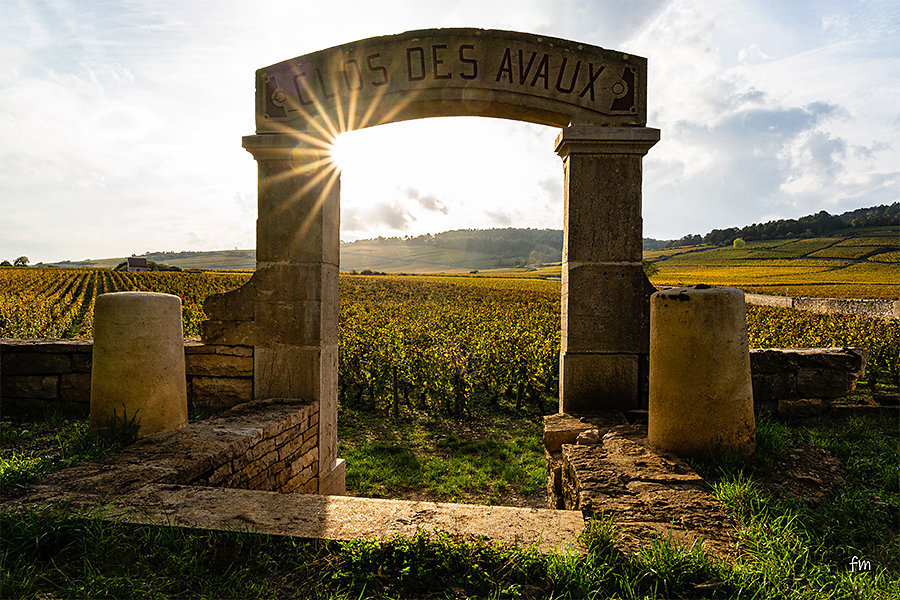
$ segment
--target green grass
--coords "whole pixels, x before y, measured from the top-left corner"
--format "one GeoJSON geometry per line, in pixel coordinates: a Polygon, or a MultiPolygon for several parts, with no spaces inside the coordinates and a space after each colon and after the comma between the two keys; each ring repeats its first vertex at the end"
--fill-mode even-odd
{"type": "Polygon", "coordinates": [[[0,594],[3,598],[56,597],[129,598],[209,597],[248,598],[286,597],[347,598],[375,597],[392,598],[623,598],[696,597],[698,587],[711,581],[719,582],[718,598],[737,590],[722,578],[729,576],[724,564],[710,560],[701,547],[683,548],[664,536],[652,540],[645,550],[634,556],[623,555],[614,546],[618,533],[608,518],[591,523],[583,537],[588,553],[540,555],[532,548],[504,548],[485,542],[464,542],[444,534],[424,533],[412,539],[364,540],[337,542],[226,532],[206,532],[159,526],[137,526],[100,521],[90,514],[73,514],[62,506],[0,514],[4,545],[0,552],[0,594]]]}
{"type": "Polygon", "coordinates": [[[544,504],[545,470],[540,424],[536,418],[526,419],[503,413],[481,414],[465,421],[404,410],[405,417],[397,421],[342,407],[339,422],[339,455],[346,460],[348,493],[358,496],[425,499],[436,501],[496,504],[518,497],[519,503],[544,504]]]}
{"type": "Polygon", "coordinates": [[[734,565],[730,580],[746,588],[764,587],[767,591],[763,597],[820,598],[892,598],[900,596],[900,552],[898,548],[900,504],[900,428],[895,418],[855,418],[843,423],[819,420],[793,428],[769,419],[760,420],[757,430],[758,452],[750,461],[729,457],[691,463],[713,486],[714,492],[726,511],[736,522],[743,555],[734,565]],[[776,476],[774,460],[790,448],[803,443],[811,443],[829,450],[837,457],[848,474],[846,484],[837,492],[818,502],[792,496],[774,497],[761,483],[776,476]],[[872,562],[873,572],[854,573],[849,570],[853,555],[872,562]]]}
{"type": "MultiPolygon", "coordinates": [[[[900,505],[900,425],[895,419],[870,417],[838,422],[822,420],[791,424],[768,418],[758,420],[756,455],[749,459],[724,455],[693,461],[735,523],[741,553],[736,559],[722,560],[709,555],[700,544],[685,548],[668,536],[649,537],[641,552],[627,556],[615,548],[619,533],[610,515],[599,515],[582,536],[587,553],[539,555],[533,548],[509,549],[433,533],[410,539],[335,541],[308,540],[234,532],[207,532],[160,526],[118,524],[102,520],[102,512],[74,513],[62,505],[30,510],[18,509],[0,513],[0,598],[65,597],[167,597],[500,598],[895,598],[900,596],[900,554],[898,548],[900,505]],[[771,484],[781,476],[777,462],[807,443],[830,450],[847,470],[846,484],[820,501],[774,493],[771,484]],[[850,572],[852,556],[871,562],[872,572],[850,572]]],[[[490,502],[494,490],[474,482],[502,480],[522,492],[529,479],[518,480],[514,466],[537,445],[541,433],[534,421],[509,415],[478,415],[471,422],[442,420],[420,415],[396,421],[342,410],[342,434],[353,432],[374,462],[360,466],[357,476],[380,461],[390,464],[384,476],[397,478],[397,490],[419,481],[418,494],[472,494],[490,502]],[[458,466],[428,475],[430,461],[469,465],[471,483],[450,483],[458,466]]],[[[4,423],[4,441],[27,445],[65,431],[65,420],[51,415],[44,423],[4,423]]],[[[61,446],[79,447],[81,436],[62,437],[61,446]]],[[[355,464],[348,458],[348,481],[355,464]]]]}
{"type": "Polygon", "coordinates": [[[52,472],[60,470],[78,462],[114,451],[133,441],[136,430],[133,421],[113,428],[102,435],[92,432],[87,421],[55,410],[36,417],[6,417],[0,424],[0,487],[7,491],[21,488],[32,481],[52,472]]]}

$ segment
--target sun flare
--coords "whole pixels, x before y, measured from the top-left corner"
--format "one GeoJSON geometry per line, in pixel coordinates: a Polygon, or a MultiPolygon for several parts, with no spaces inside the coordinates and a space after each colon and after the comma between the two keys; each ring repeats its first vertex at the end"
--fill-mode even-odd
{"type": "Polygon", "coordinates": [[[342,172],[349,168],[354,159],[353,145],[347,134],[338,134],[330,145],[328,152],[331,161],[338,172],[342,172]]]}

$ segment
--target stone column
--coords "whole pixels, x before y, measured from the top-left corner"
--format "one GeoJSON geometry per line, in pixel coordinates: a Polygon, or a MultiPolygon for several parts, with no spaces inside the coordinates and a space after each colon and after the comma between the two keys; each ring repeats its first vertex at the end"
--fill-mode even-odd
{"type": "Polygon", "coordinates": [[[304,142],[290,134],[263,134],[244,137],[243,144],[258,162],[257,269],[253,279],[256,295],[254,313],[254,398],[274,398],[281,397],[319,400],[319,494],[344,493],[343,461],[336,458],[337,412],[339,222],[339,173],[331,162],[324,147],[304,142]]]}
{"type": "Polygon", "coordinates": [[[564,162],[564,236],[562,278],[560,382],[560,412],[592,412],[601,410],[637,408],[642,405],[642,382],[648,368],[649,338],[649,295],[654,291],[642,270],[642,158],[659,139],[658,129],[638,127],[571,126],[562,130],[556,141],[556,150],[564,162]]]}

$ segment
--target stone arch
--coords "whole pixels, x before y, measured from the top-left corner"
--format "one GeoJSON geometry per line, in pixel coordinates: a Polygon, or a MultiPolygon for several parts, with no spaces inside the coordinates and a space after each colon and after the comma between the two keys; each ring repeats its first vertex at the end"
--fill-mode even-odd
{"type": "Polygon", "coordinates": [[[258,162],[257,270],[245,287],[207,299],[204,343],[254,347],[254,398],[302,398],[319,404],[317,492],[342,494],[344,487],[343,463],[336,455],[340,175],[327,156],[331,142],[343,131],[404,120],[438,116],[490,116],[561,127],[555,148],[563,161],[565,178],[560,377],[560,412],[586,412],[610,408],[638,408],[642,403],[649,345],[649,286],[641,266],[641,158],[659,138],[659,130],[646,127],[646,59],[571,41],[515,32],[472,29],[431,29],[362,40],[281,62],[256,72],[256,134],[244,137],[243,145],[258,162]]]}

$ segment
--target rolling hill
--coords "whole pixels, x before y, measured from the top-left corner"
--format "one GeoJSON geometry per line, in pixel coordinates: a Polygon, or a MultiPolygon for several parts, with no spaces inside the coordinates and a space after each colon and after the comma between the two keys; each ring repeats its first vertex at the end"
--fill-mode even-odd
{"type": "MultiPolygon", "coordinates": [[[[687,282],[694,279],[699,270],[740,268],[748,278],[753,274],[746,268],[752,265],[769,268],[778,266],[778,261],[797,261],[791,268],[810,274],[831,272],[828,281],[839,271],[843,278],[851,273],[862,280],[875,271],[888,273],[875,278],[892,284],[890,276],[900,263],[900,203],[857,210],[834,216],[823,211],[795,220],[783,220],[724,230],[714,230],[703,236],[690,234],[679,240],[663,241],[644,238],[644,257],[660,266],[660,281],[687,282]],[[736,237],[742,245],[739,249],[734,244],[736,237]]],[[[542,273],[552,271],[561,260],[563,234],[562,230],[505,228],[480,230],[468,229],[411,237],[377,238],[341,243],[341,270],[404,273],[464,273],[479,271],[520,273],[537,269],[542,273]]],[[[255,250],[235,250],[180,252],[157,252],[140,255],[151,261],[187,269],[232,270],[254,270],[255,250]]],[[[125,259],[120,257],[85,261],[65,261],[47,266],[113,268],[125,259]]],[[[793,278],[780,278],[774,285],[794,282],[793,278]]],[[[770,274],[750,277],[755,281],[768,278],[770,274]]]]}

